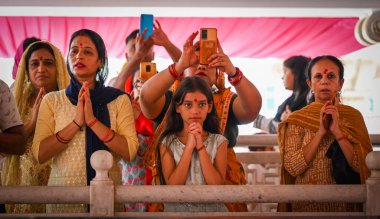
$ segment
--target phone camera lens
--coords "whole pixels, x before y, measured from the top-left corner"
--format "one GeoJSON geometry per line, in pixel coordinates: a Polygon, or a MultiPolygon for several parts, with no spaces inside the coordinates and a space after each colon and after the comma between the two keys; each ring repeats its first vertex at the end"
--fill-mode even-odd
{"type": "Polygon", "coordinates": [[[207,30],[202,30],[202,39],[207,39],[207,30]]]}

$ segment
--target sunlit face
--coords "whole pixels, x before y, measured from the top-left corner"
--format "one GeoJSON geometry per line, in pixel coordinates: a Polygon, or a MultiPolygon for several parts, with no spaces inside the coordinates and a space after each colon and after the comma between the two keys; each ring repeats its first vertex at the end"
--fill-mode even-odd
{"type": "Polygon", "coordinates": [[[103,61],[99,57],[98,52],[95,45],[92,41],[91,38],[85,35],[82,35],[75,37],[70,46],[69,57],[69,65],[72,72],[76,75],[80,77],[95,77],[98,69],[103,66],[103,61]]]}
{"type": "Polygon", "coordinates": [[[210,68],[206,65],[203,65],[199,64],[196,68],[195,67],[189,67],[184,73],[184,75],[185,77],[198,76],[205,80],[210,86],[210,87],[217,82],[217,73],[216,68],[210,68]]]}
{"type": "Polygon", "coordinates": [[[294,88],[294,75],[290,68],[288,68],[284,66],[283,69],[283,75],[282,77],[285,89],[289,90],[293,90],[294,88]]]}
{"type": "Polygon", "coordinates": [[[184,100],[182,104],[176,106],[176,112],[180,114],[182,118],[185,125],[189,125],[194,122],[196,122],[202,124],[205,120],[207,116],[207,114],[211,112],[212,108],[212,104],[209,104],[205,95],[199,91],[195,91],[197,92],[191,92],[186,94],[184,98],[184,100]]]}
{"type": "Polygon", "coordinates": [[[316,102],[324,103],[331,100],[335,96],[338,91],[341,91],[344,81],[344,79],[340,80],[339,77],[339,69],[337,65],[333,62],[327,59],[322,59],[313,66],[311,70],[311,81],[307,80],[307,82],[310,88],[314,93],[316,102]]]}
{"type": "Polygon", "coordinates": [[[57,88],[57,81],[56,79],[57,75],[57,71],[54,57],[47,49],[41,48],[41,49],[34,51],[31,55],[28,61],[28,69],[29,77],[34,89],[38,90],[43,87],[44,87],[46,91],[51,91],[57,88]]]}

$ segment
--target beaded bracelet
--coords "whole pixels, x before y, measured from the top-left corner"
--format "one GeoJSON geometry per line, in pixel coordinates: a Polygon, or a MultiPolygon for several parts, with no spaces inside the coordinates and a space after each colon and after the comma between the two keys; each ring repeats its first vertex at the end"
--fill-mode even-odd
{"type": "Polygon", "coordinates": [[[112,136],[110,137],[111,138],[105,141],[103,141],[103,143],[107,143],[106,144],[112,141],[114,138],[116,134],[114,130],[112,130],[112,136]]]}
{"type": "Polygon", "coordinates": [[[82,131],[84,130],[82,128],[74,119],[73,122],[77,127],[78,125],[79,130],[82,131]]]}
{"type": "Polygon", "coordinates": [[[63,144],[67,144],[72,140],[67,140],[62,138],[59,134],[59,130],[55,135],[57,140],[59,140],[57,141],[63,144]]]}
{"type": "Polygon", "coordinates": [[[238,67],[234,68],[236,69],[236,73],[233,75],[232,76],[228,76],[228,79],[231,84],[231,85],[235,86],[239,84],[243,76],[243,75],[239,68],[238,67]]]}

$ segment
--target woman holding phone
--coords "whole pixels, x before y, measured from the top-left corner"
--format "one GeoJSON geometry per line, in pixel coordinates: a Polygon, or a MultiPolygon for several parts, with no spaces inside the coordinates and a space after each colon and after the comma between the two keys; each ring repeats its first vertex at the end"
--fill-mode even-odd
{"type": "MultiPolygon", "coordinates": [[[[342,63],[336,56],[318,56],[309,62],[306,72],[307,82],[315,98],[314,102],[300,110],[294,112],[283,122],[279,124],[279,145],[282,161],[281,184],[363,184],[370,174],[365,164],[366,155],[373,150],[361,112],[340,102],[336,95],[340,93],[344,82],[344,68],[342,63]],[[324,116],[331,116],[331,124],[324,125],[324,116]]],[[[361,203],[334,203],[324,202],[320,203],[308,202],[294,202],[285,204],[279,203],[278,211],[327,212],[356,211],[363,211],[361,203]]]]}
{"type": "MultiPolygon", "coordinates": [[[[217,42],[218,48],[217,53],[211,55],[208,59],[209,64],[203,65],[199,63],[199,53],[195,50],[199,47],[198,43],[193,43],[195,38],[198,34],[198,30],[190,35],[184,45],[182,55],[178,62],[171,65],[166,69],[154,76],[143,85],[140,97],[141,109],[146,117],[155,121],[157,128],[151,144],[145,156],[145,162],[147,166],[151,167],[153,173],[157,173],[155,165],[156,161],[156,149],[155,142],[162,131],[162,127],[166,122],[165,115],[174,92],[169,90],[172,86],[177,84],[179,80],[184,77],[191,77],[195,76],[200,77],[213,89],[213,99],[220,122],[219,125],[220,132],[228,139],[227,160],[227,168],[225,184],[246,184],[244,169],[236,157],[233,148],[236,143],[236,139],[238,135],[238,125],[251,122],[255,119],[259,112],[261,107],[261,96],[256,88],[243,74],[240,70],[233,65],[229,58],[223,51],[221,45],[217,42]],[[230,88],[226,88],[224,81],[225,74],[227,75],[231,84],[235,87],[237,94],[230,91],[230,88]]],[[[228,204],[227,206],[230,211],[247,211],[246,204],[228,204]]],[[[158,177],[154,176],[156,184],[159,184],[158,177]]]]}

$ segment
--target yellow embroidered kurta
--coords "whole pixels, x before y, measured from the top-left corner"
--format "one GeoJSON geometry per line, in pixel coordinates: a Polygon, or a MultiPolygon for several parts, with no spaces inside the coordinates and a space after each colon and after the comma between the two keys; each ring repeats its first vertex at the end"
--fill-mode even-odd
{"type": "MultiPolygon", "coordinates": [[[[48,184],[50,186],[86,186],[86,169],[85,128],[84,131],[78,131],[68,145],[66,149],[51,159],[51,164],[52,168],[48,184]]],[[[34,140],[32,149],[35,157],[38,158],[39,146],[42,140],[58,132],[72,122],[76,114],[76,106],[73,106],[65,94],[65,90],[50,93],[44,97],[41,103],[34,140]]],[[[135,157],[138,146],[138,142],[135,129],[131,104],[127,95],[121,95],[113,101],[107,104],[110,116],[111,128],[117,133],[125,137],[128,143],[129,153],[132,160],[135,157]]],[[[74,213],[87,212],[87,205],[52,204],[47,206],[47,213],[74,213]]],[[[110,178],[113,179],[116,185],[121,185],[121,173],[118,164],[120,157],[113,153],[114,163],[109,173],[110,178]]]]}
{"type": "MultiPolygon", "coordinates": [[[[283,165],[281,183],[284,184],[336,184],[333,174],[332,163],[331,159],[327,158],[326,153],[329,147],[336,138],[330,133],[326,134],[322,139],[313,160],[308,164],[306,163],[303,152],[303,148],[307,146],[314,137],[319,127],[319,112],[323,105],[320,103],[312,103],[312,104],[298,111],[293,112],[290,117],[279,125],[279,144],[283,165]]],[[[352,163],[352,169],[360,174],[362,184],[368,178],[369,172],[364,163],[365,157],[372,149],[369,138],[369,136],[362,117],[359,111],[351,107],[343,105],[338,105],[339,117],[339,125],[343,133],[354,147],[354,151],[352,163]]],[[[326,212],[351,211],[361,211],[361,205],[350,203],[324,203],[302,202],[294,202],[286,208],[282,203],[279,210],[286,211],[326,212]]]]}

